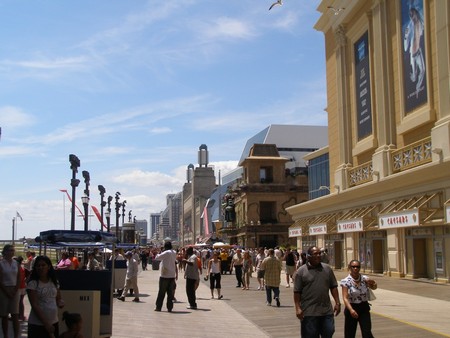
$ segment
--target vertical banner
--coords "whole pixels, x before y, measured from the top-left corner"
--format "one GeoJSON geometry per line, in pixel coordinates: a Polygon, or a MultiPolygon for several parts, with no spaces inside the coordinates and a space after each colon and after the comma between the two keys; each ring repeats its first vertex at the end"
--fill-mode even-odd
{"type": "Polygon", "coordinates": [[[403,85],[405,112],[408,113],[427,102],[426,67],[425,42],[425,31],[423,7],[423,0],[401,0],[401,17],[403,52],[403,85]]]}
{"type": "Polygon", "coordinates": [[[358,129],[358,141],[372,134],[372,120],[371,103],[370,80],[369,48],[368,43],[368,31],[354,44],[355,62],[355,79],[356,101],[358,129]]]}

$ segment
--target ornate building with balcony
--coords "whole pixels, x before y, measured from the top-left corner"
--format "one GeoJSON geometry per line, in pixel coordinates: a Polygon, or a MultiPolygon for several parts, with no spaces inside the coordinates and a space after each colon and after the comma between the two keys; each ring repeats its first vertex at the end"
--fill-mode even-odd
{"type": "Polygon", "coordinates": [[[286,208],[306,200],[308,196],[307,175],[294,173],[285,167],[289,159],[280,156],[275,144],[255,144],[250,148],[248,156],[239,163],[243,170],[243,176],[232,184],[222,199],[226,226],[219,231],[225,233],[232,243],[247,247],[274,247],[278,245],[297,244],[293,240],[289,244],[288,229],[292,222],[291,216],[286,212],[286,208]]]}
{"type": "Polygon", "coordinates": [[[321,1],[318,10],[322,14],[314,28],[324,33],[327,86],[329,147],[308,155],[310,162],[327,152],[330,177],[326,187],[327,194],[288,209],[294,220],[289,232],[303,250],[312,245],[328,248],[332,266],[343,269],[351,259],[359,259],[365,271],[399,277],[432,279],[448,283],[450,279],[450,49],[450,1],[402,0],[395,1],[379,0],[356,1],[352,0],[321,1]],[[336,14],[330,10],[329,6],[346,8],[336,14]]]}

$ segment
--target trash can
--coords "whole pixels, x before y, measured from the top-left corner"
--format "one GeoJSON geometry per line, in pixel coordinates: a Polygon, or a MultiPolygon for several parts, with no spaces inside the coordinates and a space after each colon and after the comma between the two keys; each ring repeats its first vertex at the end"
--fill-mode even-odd
{"type": "Polygon", "coordinates": [[[152,270],[159,270],[160,261],[158,260],[153,260],[152,263],[152,270]]]}

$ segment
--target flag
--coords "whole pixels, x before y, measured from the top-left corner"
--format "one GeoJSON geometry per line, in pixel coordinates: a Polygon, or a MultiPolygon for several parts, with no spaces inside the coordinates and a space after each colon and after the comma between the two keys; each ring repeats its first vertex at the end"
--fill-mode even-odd
{"type": "Polygon", "coordinates": [[[204,229],[204,233],[205,235],[209,235],[209,230],[208,213],[208,206],[210,199],[208,199],[204,207],[203,213],[202,213],[201,217],[203,220],[204,229]]]}
{"type": "Polygon", "coordinates": [[[100,212],[99,211],[97,207],[93,205],[91,205],[91,207],[93,210],[98,219],[102,226],[102,227],[106,229],[107,227],[102,221],[100,212]]]}
{"type": "Polygon", "coordinates": [[[21,215],[16,211],[16,217],[20,219],[22,222],[23,220],[23,219],[21,215]]]}
{"type": "MultiPolygon", "coordinates": [[[[64,189],[60,189],[59,191],[65,193],[67,196],[70,202],[72,202],[71,196],[69,195],[68,191],[64,189]]],[[[79,211],[80,215],[84,217],[84,215],[80,208],[76,205],[76,204],[75,202],[75,206],[78,211],[79,211]]]]}

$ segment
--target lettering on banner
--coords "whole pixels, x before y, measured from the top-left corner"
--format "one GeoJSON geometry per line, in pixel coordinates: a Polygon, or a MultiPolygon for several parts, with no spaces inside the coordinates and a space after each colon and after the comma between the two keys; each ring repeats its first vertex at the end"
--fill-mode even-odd
{"type": "Polygon", "coordinates": [[[400,213],[387,215],[379,216],[379,222],[380,228],[389,228],[402,227],[415,226],[419,225],[419,215],[417,210],[413,210],[400,213]]]}

